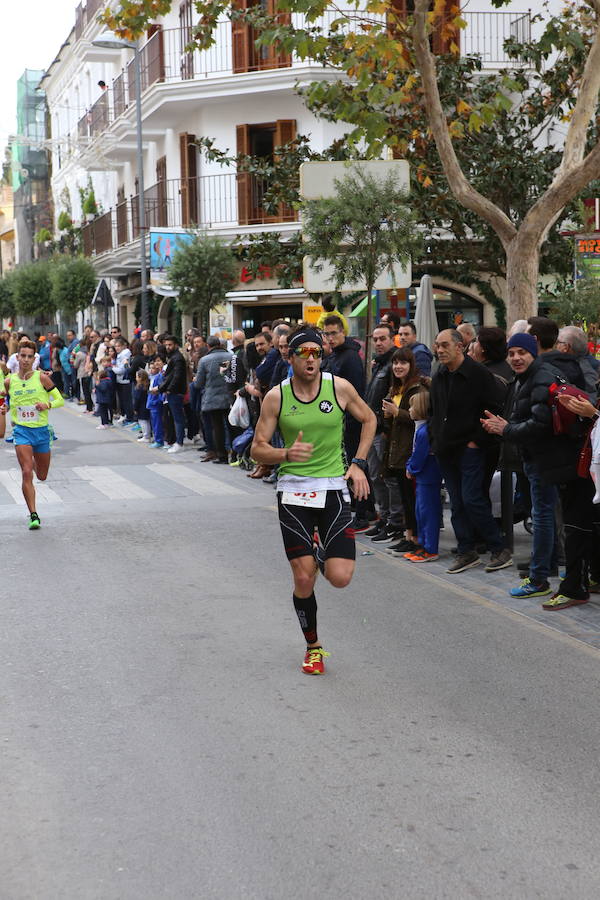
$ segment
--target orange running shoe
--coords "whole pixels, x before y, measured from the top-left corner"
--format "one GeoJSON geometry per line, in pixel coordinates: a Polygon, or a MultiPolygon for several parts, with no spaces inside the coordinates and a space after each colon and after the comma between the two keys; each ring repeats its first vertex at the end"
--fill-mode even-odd
{"type": "Polygon", "coordinates": [[[433,561],[439,559],[439,554],[429,553],[425,550],[421,550],[420,552],[413,554],[409,557],[408,557],[411,562],[418,563],[425,563],[433,561]]]}
{"type": "Polygon", "coordinates": [[[307,648],[307,649],[302,666],[302,671],[307,674],[312,675],[320,675],[325,673],[323,658],[330,655],[328,652],[324,651],[322,647],[307,648]]]}

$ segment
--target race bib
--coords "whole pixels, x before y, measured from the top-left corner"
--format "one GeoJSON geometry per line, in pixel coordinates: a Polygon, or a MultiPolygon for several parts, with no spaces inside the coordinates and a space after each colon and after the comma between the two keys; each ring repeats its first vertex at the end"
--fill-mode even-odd
{"type": "Polygon", "coordinates": [[[39,412],[34,405],[29,406],[17,406],[17,416],[18,422],[25,424],[30,424],[39,421],[40,416],[39,412]]]}
{"type": "Polygon", "coordinates": [[[286,491],[282,491],[282,503],[285,505],[295,505],[304,507],[321,508],[325,507],[327,496],[327,491],[296,492],[286,491]]]}

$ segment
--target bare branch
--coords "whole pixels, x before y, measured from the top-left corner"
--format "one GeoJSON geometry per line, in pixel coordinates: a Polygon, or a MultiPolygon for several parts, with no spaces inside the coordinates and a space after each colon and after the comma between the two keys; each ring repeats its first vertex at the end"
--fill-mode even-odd
{"type": "Polygon", "coordinates": [[[514,225],[503,211],[475,189],[464,175],[454,149],[448,128],[438,89],[435,59],[430,49],[427,22],[427,15],[429,8],[429,0],[416,0],[415,7],[413,32],[417,65],[420,73],[427,106],[429,124],[431,128],[448,183],[457,201],[485,220],[496,232],[506,249],[517,233],[514,225]]]}
{"type": "Polygon", "coordinates": [[[592,181],[600,177],[600,140],[586,157],[577,165],[562,173],[535,203],[528,212],[521,225],[520,232],[527,232],[535,236],[536,240],[543,241],[549,229],[556,220],[565,205],[592,181]]]}
{"type": "MultiPolygon", "coordinates": [[[[587,131],[590,121],[596,110],[600,88],[600,23],[597,19],[596,31],[586,62],[578,92],[576,103],[572,113],[566,136],[562,162],[556,174],[556,178],[560,178],[563,173],[582,160],[584,155],[587,131]]],[[[589,0],[590,4],[596,12],[597,18],[600,19],[600,0],[589,0]]]]}

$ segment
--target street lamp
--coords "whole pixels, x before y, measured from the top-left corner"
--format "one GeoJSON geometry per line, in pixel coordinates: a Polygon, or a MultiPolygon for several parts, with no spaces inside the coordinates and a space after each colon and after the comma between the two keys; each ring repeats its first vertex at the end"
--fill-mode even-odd
{"type": "Polygon", "coordinates": [[[141,68],[138,42],[120,38],[109,31],[105,31],[91,42],[93,46],[111,50],[120,50],[125,48],[134,50],[134,64],[136,99],[136,130],[137,152],[138,188],[138,213],[140,236],[141,295],[141,323],[142,329],[150,329],[150,320],[147,289],[146,251],[146,230],[144,196],[142,133],[141,80],[141,68]]]}

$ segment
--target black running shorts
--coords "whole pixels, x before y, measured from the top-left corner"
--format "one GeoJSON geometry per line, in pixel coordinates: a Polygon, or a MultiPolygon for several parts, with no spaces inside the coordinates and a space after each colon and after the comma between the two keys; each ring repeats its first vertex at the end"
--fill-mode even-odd
{"type": "Polygon", "coordinates": [[[314,532],[318,531],[325,559],[338,558],[354,560],[356,555],[354,533],[350,528],[351,516],[350,503],[344,499],[342,491],[329,490],[324,508],[316,508],[282,504],[282,493],[278,491],[278,507],[280,524],[287,558],[291,560],[304,556],[312,556],[314,552],[313,542],[314,532]]]}

